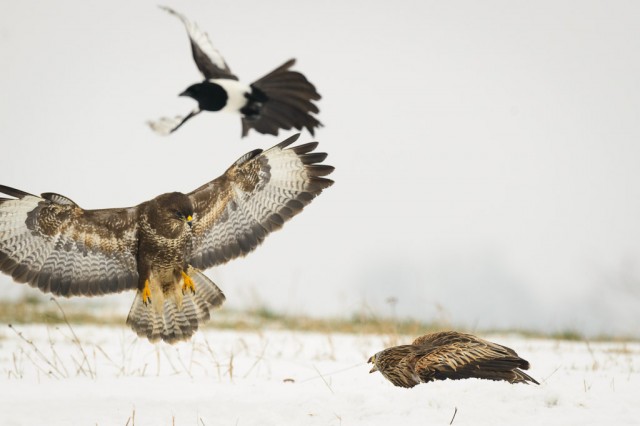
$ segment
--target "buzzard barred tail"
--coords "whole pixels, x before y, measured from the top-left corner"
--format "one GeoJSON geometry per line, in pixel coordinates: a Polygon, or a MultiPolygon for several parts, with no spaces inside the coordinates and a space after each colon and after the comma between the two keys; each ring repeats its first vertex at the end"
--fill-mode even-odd
{"type": "Polygon", "coordinates": [[[210,317],[209,310],[219,307],[225,301],[225,297],[221,290],[208,278],[202,272],[190,267],[187,275],[193,280],[195,287],[195,292],[187,291],[181,293],[172,288],[166,293],[157,288],[153,288],[151,303],[146,305],[143,301],[142,292],[138,290],[126,322],[141,337],[146,337],[152,342],[160,340],[171,343],[189,339],[198,329],[199,325],[207,321],[210,317]]]}

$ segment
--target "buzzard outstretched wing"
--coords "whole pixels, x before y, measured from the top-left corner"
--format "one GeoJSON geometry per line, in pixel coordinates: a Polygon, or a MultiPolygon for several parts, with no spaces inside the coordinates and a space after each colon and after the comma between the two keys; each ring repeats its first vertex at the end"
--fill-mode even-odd
{"type": "Polygon", "coordinates": [[[0,198],[0,270],[12,276],[15,281],[27,283],[44,291],[64,296],[81,295],[90,296],[123,291],[137,287],[136,253],[137,245],[135,208],[122,209],[84,210],[66,197],[52,193],[45,193],[40,197],[1,185],[0,192],[14,198],[0,198]]]}
{"type": "Polygon", "coordinates": [[[289,219],[298,213],[316,196],[334,182],[324,177],[332,172],[334,168],[320,163],[327,157],[326,153],[312,152],[317,146],[317,141],[290,148],[286,148],[299,138],[298,133],[267,151],[255,150],[245,155],[233,164],[223,175],[188,194],[194,206],[194,234],[193,249],[188,263],[197,268],[203,269],[224,263],[236,257],[245,255],[257,247],[269,233],[278,229],[289,219]]]}
{"type": "Polygon", "coordinates": [[[190,21],[183,15],[166,6],[160,6],[160,8],[177,17],[182,21],[187,31],[189,36],[194,60],[198,68],[206,79],[223,78],[237,80],[239,79],[233,74],[220,53],[213,46],[207,34],[200,29],[197,24],[190,21]]]}

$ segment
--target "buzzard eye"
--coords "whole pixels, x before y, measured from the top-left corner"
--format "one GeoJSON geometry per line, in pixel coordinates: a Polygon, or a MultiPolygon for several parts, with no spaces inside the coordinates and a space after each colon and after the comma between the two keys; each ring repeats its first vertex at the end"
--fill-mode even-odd
{"type": "Polygon", "coordinates": [[[181,212],[177,211],[175,212],[175,216],[179,218],[183,218],[183,216],[181,212]]]}

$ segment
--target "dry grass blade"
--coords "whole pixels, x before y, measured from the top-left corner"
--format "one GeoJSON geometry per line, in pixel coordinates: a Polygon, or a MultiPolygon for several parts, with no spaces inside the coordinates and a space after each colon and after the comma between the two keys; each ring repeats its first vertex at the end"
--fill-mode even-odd
{"type": "Polygon", "coordinates": [[[96,348],[112,366],[118,369],[118,375],[122,376],[123,375],[125,374],[125,367],[126,366],[117,364],[109,355],[100,345],[95,345],[96,348]]]}
{"type": "Polygon", "coordinates": [[[542,380],[541,379],[541,384],[547,383],[545,382],[558,371],[562,366],[558,366],[557,368],[546,377],[542,380]]]}
{"type": "MultiPolygon", "coordinates": [[[[332,373],[325,374],[324,377],[328,377],[331,376],[348,371],[352,369],[368,365],[365,363],[359,363],[348,367],[347,367],[337,370],[330,372],[332,373]]],[[[298,383],[302,383],[317,379],[319,377],[317,376],[313,376],[308,378],[298,381],[298,383]]],[[[319,376],[322,378],[324,376],[319,376]]],[[[317,369],[316,367],[316,371],[318,371],[317,369]]]]}
{"type": "Polygon", "coordinates": [[[73,343],[77,345],[81,353],[83,358],[78,366],[80,371],[86,374],[86,373],[83,367],[86,364],[89,374],[92,379],[95,379],[95,374],[91,367],[89,359],[79,339],[68,320],[66,315],[64,311],[58,302],[53,296],[49,299],[54,302],[58,308],[62,316],[65,323],[69,329],[73,337],[72,339],[73,343]]]}
{"type": "Polygon", "coordinates": [[[451,420],[449,424],[452,425],[453,423],[458,410],[457,411],[457,407],[454,407],[454,412],[451,420]]]}
{"type": "Polygon", "coordinates": [[[234,354],[232,353],[230,354],[229,363],[228,372],[230,380],[232,381],[233,380],[233,376],[234,366],[233,367],[234,354]]]}
{"type": "Polygon", "coordinates": [[[264,360],[265,355],[267,346],[268,346],[268,340],[263,346],[260,354],[259,354],[254,362],[244,375],[243,378],[247,378],[251,372],[259,363],[259,362],[264,360]]]}
{"type": "Polygon", "coordinates": [[[64,363],[58,354],[55,348],[55,343],[52,337],[49,329],[47,329],[48,338],[51,351],[53,355],[53,363],[58,366],[58,362],[61,367],[64,371],[65,375],[65,377],[68,377],[68,371],[65,366],[64,363]]]}
{"type": "Polygon", "coordinates": [[[204,340],[207,351],[211,357],[212,360],[216,368],[217,374],[218,376],[218,380],[221,380],[221,376],[220,363],[219,363],[215,354],[208,341],[205,336],[204,340]]]}
{"type": "Polygon", "coordinates": [[[22,369],[18,367],[18,358],[16,353],[12,353],[12,363],[13,369],[12,371],[8,371],[8,377],[11,378],[12,373],[15,377],[20,379],[23,378],[23,373],[22,369]]]}
{"type": "Polygon", "coordinates": [[[20,339],[26,343],[31,346],[37,356],[51,368],[50,372],[43,369],[33,360],[26,354],[28,359],[32,361],[32,362],[39,370],[48,375],[52,375],[56,378],[69,377],[46,357],[42,351],[29,339],[25,338],[23,334],[15,329],[12,324],[8,324],[8,327],[14,331],[20,339]]]}
{"type": "Polygon", "coordinates": [[[332,394],[336,394],[335,393],[330,385],[319,370],[314,365],[314,366],[313,366],[316,371],[325,384],[331,392],[332,394]]]}
{"type": "MultiPolygon", "coordinates": [[[[175,366],[172,360],[170,355],[167,352],[165,347],[163,346],[158,346],[157,344],[156,348],[159,352],[163,354],[169,365],[173,371],[173,374],[178,375],[180,374],[180,370],[175,366]]],[[[160,359],[158,356],[158,368],[157,375],[160,375],[160,359]]]]}
{"type": "Polygon", "coordinates": [[[131,421],[131,426],[135,426],[135,409],[133,409],[132,416],[128,418],[126,423],[125,426],[129,426],[129,425],[131,421]]]}
{"type": "Polygon", "coordinates": [[[180,350],[177,346],[175,349],[176,355],[181,366],[183,370],[189,377],[193,379],[193,376],[191,372],[191,367],[187,367],[186,365],[183,361],[180,350]]]}

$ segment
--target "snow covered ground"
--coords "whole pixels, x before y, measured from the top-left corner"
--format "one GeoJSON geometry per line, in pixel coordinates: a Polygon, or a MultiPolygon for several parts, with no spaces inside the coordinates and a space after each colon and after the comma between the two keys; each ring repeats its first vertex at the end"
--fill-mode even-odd
{"type": "Polygon", "coordinates": [[[438,382],[409,389],[395,388],[378,374],[369,374],[365,362],[370,355],[392,343],[404,343],[412,337],[333,334],[286,331],[225,331],[206,329],[189,342],[172,346],[139,340],[125,327],[74,326],[77,342],[70,327],[35,324],[0,328],[0,424],[5,425],[302,425],[355,425],[422,424],[459,425],[638,424],[640,417],[640,343],[594,343],[531,339],[513,335],[482,336],[513,348],[533,365],[529,373],[541,382],[541,386],[521,385],[475,380],[438,382]]]}
{"type": "MultiPolygon", "coordinates": [[[[250,82],[289,59],[316,85],[322,96],[319,118],[325,125],[312,137],[304,131],[300,143],[316,139],[334,167],[335,185],[252,254],[206,272],[227,294],[225,308],[252,309],[257,304],[286,315],[349,316],[367,306],[386,314],[388,298],[397,299],[397,315],[429,322],[445,311],[452,322],[479,329],[504,328],[640,336],[640,83],[640,24],[640,1],[467,1],[381,1],[216,0],[60,1],[3,1],[0,16],[0,183],[34,193],[53,191],[68,196],[84,208],[129,207],[168,191],[190,191],[216,177],[247,151],[277,144],[291,133],[275,137],[253,133],[240,141],[240,119],[223,114],[202,114],[169,138],[159,138],[144,121],[192,110],[194,101],[176,95],[201,77],[192,60],[186,35],[179,21],[158,8],[158,4],[171,6],[198,23],[243,82],[250,82]]],[[[0,300],[22,290],[8,276],[0,275],[0,300]]],[[[126,295],[122,306],[130,307],[131,295],[126,295]]]]}

